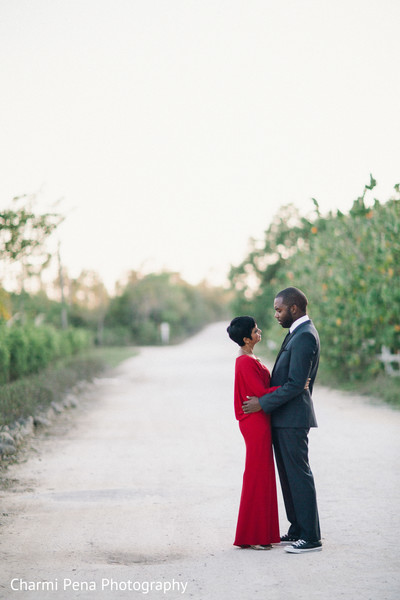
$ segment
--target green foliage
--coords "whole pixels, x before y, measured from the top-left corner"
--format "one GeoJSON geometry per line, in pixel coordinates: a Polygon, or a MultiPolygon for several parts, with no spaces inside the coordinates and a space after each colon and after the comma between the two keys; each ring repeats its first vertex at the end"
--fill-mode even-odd
{"type": "Polygon", "coordinates": [[[27,364],[27,373],[34,373],[45,367],[54,357],[54,338],[51,329],[47,327],[35,327],[32,326],[25,328],[25,336],[27,340],[28,349],[27,364]]]}
{"type": "Polygon", "coordinates": [[[30,374],[39,372],[52,362],[58,359],[76,354],[89,347],[92,343],[92,336],[88,331],[70,328],[66,330],[57,330],[51,326],[44,325],[40,326],[15,324],[8,327],[3,324],[0,328],[0,382],[13,381],[30,374]]]}
{"type": "Polygon", "coordinates": [[[23,328],[18,326],[12,327],[6,331],[5,341],[8,347],[10,359],[9,364],[9,379],[14,380],[27,374],[28,372],[28,338],[23,328]]]}
{"type": "Polygon", "coordinates": [[[130,346],[133,342],[131,333],[128,327],[120,325],[122,326],[107,327],[103,329],[102,344],[104,346],[130,346]]]}
{"type": "Polygon", "coordinates": [[[8,380],[9,376],[10,354],[8,345],[5,340],[3,336],[0,335],[0,385],[4,383],[8,380]]]}
{"type": "Polygon", "coordinates": [[[309,300],[309,312],[319,329],[322,345],[322,361],[325,368],[342,380],[358,380],[375,377],[383,368],[377,357],[383,344],[394,353],[400,353],[400,199],[392,199],[382,205],[377,199],[368,207],[365,198],[367,190],[372,190],[376,183],[372,176],[361,197],[356,199],[348,215],[339,212],[323,217],[315,200],[316,214],[312,220],[301,217],[294,207],[289,206],[266,232],[263,248],[252,251],[242,264],[231,271],[231,282],[237,293],[235,309],[244,307],[269,329],[273,318],[273,300],[276,293],[287,286],[297,286],[305,292],[309,300]],[[249,285],[249,273],[256,282],[252,289],[249,285]]]}
{"type": "Polygon", "coordinates": [[[41,322],[45,321],[47,325],[52,325],[56,328],[61,327],[61,303],[54,300],[50,300],[44,291],[40,291],[34,294],[28,294],[25,290],[18,294],[14,292],[9,293],[9,311],[14,317],[19,315],[24,322],[41,322]]]}
{"type": "Polygon", "coordinates": [[[160,325],[164,322],[169,322],[171,333],[171,341],[176,341],[187,335],[199,330],[205,324],[216,320],[224,315],[226,311],[226,294],[221,290],[210,288],[205,285],[192,286],[182,280],[178,274],[165,272],[160,274],[150,274],[143,277],[133,271],[127,283],[116,297],[111,300],[109,308],[105,318],[105,339],[111,339],[112,333],[123,332],[123,340],[115,336],[115,342],[133,343],[143,345],[160,343],[160,325]]]}
{"type": "Polygon", "coordinates": [[[6,259],[12,262],[23,261],[27,274],[35,273],[36,262],[41,269],[50,260],[51,256],[45,249],[45,242],[64,218],[56,213],[37,214],[32,208],[36,200],[35,196],[28,197],[24,195],[13,199],[11,208],[3,210],[0,214],[0,247],[2,259],[6,259]]]}

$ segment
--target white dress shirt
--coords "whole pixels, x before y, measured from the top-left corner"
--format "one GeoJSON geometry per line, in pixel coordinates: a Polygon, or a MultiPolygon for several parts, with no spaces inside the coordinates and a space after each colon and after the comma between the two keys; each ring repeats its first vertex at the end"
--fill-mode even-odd
{"type": "Polygon", "coordinates": [[[310,321],[310,319],[308,315],[304,315],[293,322],[289,330],[289,333],[291,333],[300,325],[305,322],[310,321]]]}

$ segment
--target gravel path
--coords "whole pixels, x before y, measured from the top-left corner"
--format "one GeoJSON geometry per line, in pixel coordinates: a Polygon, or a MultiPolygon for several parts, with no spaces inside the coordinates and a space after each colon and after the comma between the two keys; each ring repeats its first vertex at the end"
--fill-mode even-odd
{"type": "MultiPolygon", "coordinates": [[[[34,440],[34,447],[24,463],[10,467],[9,477],[16,480],[14,487],[1,493],[0,599],[53,600],[69,599],[190,598],[197,600],[247,600],[255,598],[274,600],[303,600],[343,598],[351,600],[397,600],[400,596],[400,564],[398,543],[400,496],[400,412],[318,386],[313,395],[320,427],[310,433],[311,462],[316,481],[324,546],[323,552],[291,556],[278,546],[266,553],[232,547],[244,464],[244,445],[233,414],[233,372],[236,349],[225,333],[225,324],[215,324],[178,347],[148,348],[119,367],[113,378],[98,380],[83,407],[61,418],[58,425],[34,440]]],[[[288,527],[279,497],[282,532],[288,527]]]]}

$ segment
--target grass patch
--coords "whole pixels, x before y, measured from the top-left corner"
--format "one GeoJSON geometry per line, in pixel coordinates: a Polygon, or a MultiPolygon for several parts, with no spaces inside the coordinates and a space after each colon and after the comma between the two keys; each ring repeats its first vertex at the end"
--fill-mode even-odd
{"type": "Polygon", "coordinates": [[[390,405],[394,408],[400,409],[400,377],[392,377],[383,373],[372,379],[365,379],[361,381],[341,381],[327,369],[322,366],[319,371],[318,376],[318,383],[333,388],[340,389],[345,391],[379,399],[390,405]]]}
{"type": "Polygon", "coordinates": [[[95,349],[90,352],[91,355],[94,355],[101,359],[107,367],[114,368],[127,359],[137,355],[139,352],[135,347],[129,346],[125,346],[117,347],[112,346],[108,347],[100,347],[95,349]]]}
{"type": "Polygon", "coordinates": [[[400,410],[400,377],[391,377],[383,374],[368,384],[369,389],[364,391],[363,393],[384,399],[387,403],[400,410]]]}
{"type": "Polygon", "coordinates": [[[112,348],[97,348],[68,359],[64,359],[50,365],[37,374],[22,378],[16,381],[0,386],[0,426],[9,425],[18,420],[32,416],[39,412],[47,409],[53,401],[61,401],[64,395],[74,387],[79,381],[89,381],[109,368],[114,368],[124,360],[138,353],[134,348],[124,348],[114,347],[112,348]]]}

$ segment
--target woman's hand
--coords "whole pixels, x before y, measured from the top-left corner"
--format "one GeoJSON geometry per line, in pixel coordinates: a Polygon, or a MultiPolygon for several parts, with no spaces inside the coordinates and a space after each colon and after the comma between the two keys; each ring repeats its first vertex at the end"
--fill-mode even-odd
{"type": "Polygon", "coordinates": [[[305,385],[304,389],[307,390],[309,389],[309,384],[311,380],[311,378],[308,378],[305,385]]]}

